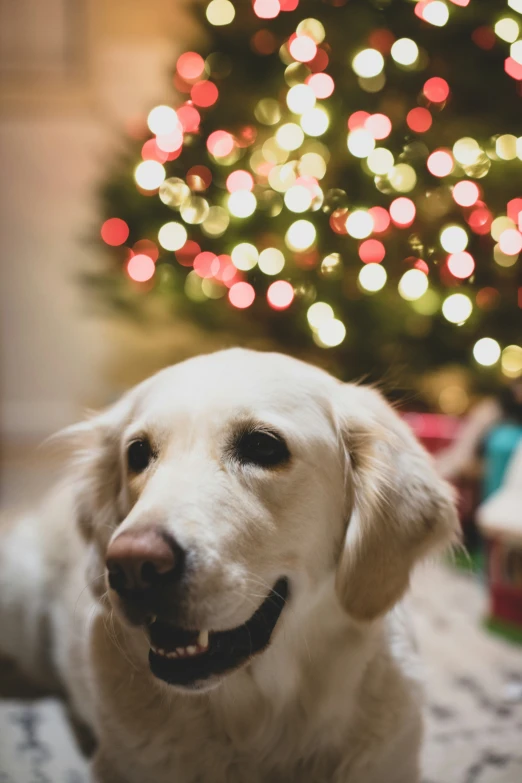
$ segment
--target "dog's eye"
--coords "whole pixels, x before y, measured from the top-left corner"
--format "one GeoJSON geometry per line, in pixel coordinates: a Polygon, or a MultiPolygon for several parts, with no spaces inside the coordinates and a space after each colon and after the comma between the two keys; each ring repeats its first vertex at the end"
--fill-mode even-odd
{"type": "Polygon", "coordinates": [[[235,456],[243,463],[248,463],[257,465],[263,467],[270,467],[278,465],[288,461],[290,454],[287,446],[283,438],[273,433],[262,431],[250,431],[242,434],[235,446],[235,456]]]}
{"type": "Polygon", "coordinates": [[[153,456],[150,442],[145,438],[130,442],[127,451],[127,459],[129,470],[134,473],[141,473],[147,468],[153,456]]]}

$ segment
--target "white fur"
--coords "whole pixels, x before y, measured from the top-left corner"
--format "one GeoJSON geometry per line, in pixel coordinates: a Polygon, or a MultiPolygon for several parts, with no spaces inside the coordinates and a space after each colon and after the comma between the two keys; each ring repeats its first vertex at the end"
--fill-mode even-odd
{"type": "Polygon", "coordinates": [[[63,435],[78,447],[70,477],[53,492],[40,511],[0,530],[0,646],[28,670],[53,668],[68,692],[75,710],[92,728],[99,742],[92,773],[98,783],[417,783],[421,694],[416,657],[400,601],[415,561],[452,537],[458,524],[449,487],[436,476],[428,456],[380,395],[371,389],[342,384],[318,369],[284,356],[235,349],[193,359],[163,371],[134,389],[109,410],[63,435]],[[292,593],[266,650],[206,692],[186,694],[152,677],[147,663],[148,643],[144,633],[122,621],[116,596],[105,589],[104,562],[108,542],[124,530],[152,523],[163,525],[196,560],[186,615],[186,627],[224,629],[246,622],[281,575],[289,578],[292,593]],[[283,433],[292,455],[288,466],[271,470],[239,465],[227,456],[226,446],[235,422],[252,418],[283,433]],[[124,465],[125,443],[143,433],[153,440],[158,459],[142,476],[128,477],[124,465]],[[34,629],[46,625],[47,633],[40,636],[34,629]]]}

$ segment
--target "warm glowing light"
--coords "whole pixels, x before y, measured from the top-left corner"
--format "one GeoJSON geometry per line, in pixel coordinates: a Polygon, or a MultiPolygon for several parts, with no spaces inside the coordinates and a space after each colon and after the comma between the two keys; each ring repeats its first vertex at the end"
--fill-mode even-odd
{"type": "Polygon", "coordinates": [[[166,174],[165,169],[162,164],[154,160],[147,160],[139,164],[136,168],[134,174],[135,179],[138,186],[145,190],[153,191],[160,187],[165,178],[166,174]]]}
{"type": "Polygon", "coordinates": [[[391,55],[395,62],[404,66],[412,66],[417,62],[419,55],[419,50],[417,44],[412,39],[406,38],[401,38],[394,42],[391,48],[391,55]]]}
{"type": "Polygon", "coordinates": [[[510,46],[510,54],[511,58],[517,62],[518,64],[522,64],[522,39],[517,41],[510,46]]]}
{"type": "Polygon", "coordinates": [[[314,18],[307,18],[300,22],[296,29],[297,35],[308,35],[318,44],[324,40],[326,33],[324,26],[320,21],[314,18]]]}
{"type": "Polygon", "coordinates": [[[312,90],[316,98],[321,99],[328,98],[333,93],[335,86],[334,81],[330,75],[323,73],[315,73],[308,77],[306,83],[312,90]]]}
{"type": "Polygon", "coordinates": [[[518,255],[508,255],[502,252],[502,251],[497,243],[493,249],[493,256],[496,263],[501,267],[508,268],[512,266],[516,263],[518,259],[518,255]]]}
{"type": "Polygon", "coordinates": [[[284,254],[279,250],[273,247],[264,249],[259,255],[258,264],[260,269],[264,274],[271,275],[275,275],[280,273],[284,267],[285,263],[285,259],[284,254]]]}
{"type": "Polygon", "coordinates": [[[366,78],[374,77],[381,73],[384,67],[384,59],[381,53],[377,49],[368,48],[358,53],[352,61],[352,67],[354,71],[358,76],[366,78]]]}
{"type": "Polygon", "coordinates": [[[419,269],[412,268],[405,272],[400,279],[398,286],[399,293],[404,300],[411,301],[415,301],[424,295],[428,289],[429,284],[427,275],[419,269]]]}
{"type": "Polygon", "coordinates": [[[522,0],[508,0],[508,6],[514,10],[522,14],[522,0]]]}
{"type": "Polygon", "coordinates": [[[126,222],[119,218],[110,218],[103,223],[100,231],[103,241],[110,246],[120,246],[126,241],[129,235],[129,228],[126,222]]]}
{"type": "Polygon", "coordinates": [[[498,243],[501,251],[507,255],[513,256],[514,255],[518,255],[522,250],[522,235],[517,229],[508,229],[503,231],[499,238],[498,243]]]}
{"type": "Polygon", "coordinates": [[[434,103],[442,103],[448,98],[450,91],[448,83],[442,77],[432,77],[425,82],[423,89],[425,97],[430,101],[434,103]]]}
{"type": "Polygon", "coordinates": [[[490,231],[492,237],[497,241],[500,239],[501,234],[505,231],[509,229],[513,229],[516,227],[514,222],[508,217],[504,215],[501,215],[493,220],[491,224],[490,231]]]}
{"type": "Polygon", "coordinates": [[[452,192],[453,200],[459,205],[465,207],[469,207],[475,204],[478,199],[479,199],[480,193],[479,187],[474,182],[462,180],[455,185],[452,192]]]}
{"type": "Polygon", "coordinates": [[[340,344],[345,339],[346,333],[346,329],[343,323],[337,319],[329,319],[318,326],[316,337],[320,345],[324,347],[334,347],[340,344]]]}
{"type": "Polygon", "coordinates": [[[193,264],[194,270],[199,277],[208,279],[213,277],[219,271],[220,265],[218,258],[213,252],[205,251],[199,253],[195,258],[193,264]]]}
{"type": "Polygon", "coordinates": [[[302,213],[309,209],[312,203],[312,194],[310,190],[302,185],[296,185],[289,188],[284,195],[284,200],[285,204],[290,211],[297,213],[302,213]]]}
{"type": "Polygon", "coordinates": [[[485,366],[492,366],[497,362],[501,354],[501,349],[499,344],[495,339],[485,337],[478,340],[473,347],[473,355],[478,364],[485,366]]]}
{"type": "Polygon", "coordinates": [[[180,207],[180,215],[185,222],[192,225],[199,225],[208,217],[209,211],[209,205],[207,200],[200,196],[191,196],[182,203],[180,207]]]}
{"type": "Polygon", "coordinates": [[[153,260],[148,255],[142,254],[131,256],[127,264],[127,273],[131,279],[137,282],[145,282],[151,279],[155,272],[155,265],[153,260]]]}
{"type": "Polygon", "coordinates": [[[251,174],[244,170],[236,170],[227,177],[226,184],[227,190],[232,193],[238,190],[251,191],[254,185],[254,180],[251,174]]]}
{"type": "Polygon", "coordinates": [[[165,224],[161,227],[158,233],[158,241],[163,248],[170,251],[176,251],[182,248],[187,240],[188,236],[185,227],[181,224],[173,221],[165,224]]]}
{"type": "Polygon", "coordinates": [[[475,262],[471,254],[465,251],[455,253],[448,255],[447,265],[449,270],[453,276],[459,279],[465,279],[469,277],[473,274],[475,267],[475,262]]]}
{"type": "Polygon", "coordinates": [[[390,203],[389,211],[394,224],[400,227],[406,227],[411,225],[415,219],[416,211],[415,205],[410,199],[403,197],[399,197],[390,203]]]}
{"type": "Polygon", "coordinates": [[[471,165],[475,163],[481,151],[479,146],[476,140],[470,137],[463,137],[456,142],[453,147],[453,155],[458,162],[463,165],[471,165]]]}
{"type": "Polygon", "coordinates": [[[346,222],[346,228],[349,235],[354,238],[359,239],[363,239],[367,237],[372,233],[374,225],[373,218],[369,212],[365,210],[356,210],[348,215],[346,222]]]}
{"type": "Polygon", "coordinates": [[[317,45],[313,39],[306,35],[298,35],[289,43],[289,50],[292,57],[299,62],[308,62],[314,59],[317,53],[317,45]]]}
{"type": "Polygon", "coordinates": [[[472,312],[473,306],[469,297],[464,294],[457,293],[449,296],[445,299],[442,305],[442,312],[444,316],[449,322],[457,324],[462,324],[468,319],[472,312]]]}
{"type": "Polygon", "coordinates": [[[388,137],[392,129],[392,124],[390,119],[386,115],[377,113],[371,115],[366,120],[364,126],[365,130],[369,132],[375,140],[382,140],[388,137]]]}
{"type": "Polygon", "coordinates": [[[385,175],[393,168],[394,162],[394,157],[390,150],[383,148],[375,148],[369,155],[367,159],[367,165],[371,172],[377,175],[385,175]]]}
{"type": "Polygon", "coordinates": [[[286,245],[292,250],[296,252],[304,251],[314,244],[316,237],[316,230],[314,225],[308,220],[300,219],[291,224],[286,233],[285,238],[286,245]]]}
{"type": "Polygon", "coordinates": [[[440,234],[440,242],[444,250],[445,250],[449,253],[458,253],[466,249],[468,242],[468,236],[466,230],[462,227],[458,225],[449,225],[442,230],[440,234]]]}
{"type": "Polygon", "coordinates": [[[381,241],[374,239],[367,239],[360,244],[359,249],[359,257],[363,263],[381,263],[385,256],[385,247],[381,241]]]}
{"type": "Polygon", "coordinates": [[[304,134],[302,129],[295,123],[286,123],[277,130],[275,137],[277,143],[282,149],[290,151],[298,149],[302,144],[304,140],[304,134]]]}
{"type": "Polygon", "coordinates": [[[514,43],[520,35],[520,28],[518,23],[514,18],[506,17],[501,19],[495,24],[494,29],[497,36],[508,43],[514,43]]]}
{"type": "Polygon", "coordinates": [[[218,130],[210,134],[207,140],[207,148],[212,155],[217,158],[228,157],[234,148],[234,139],[232,135],[226,131],[218,130]]]}
{"type": "Polygon", "coordinates": [[[222,236],[228,227],[230,220],[229,214],[227,212],[223,207],[217,206],[212,206],[209,210],[208,214],[202,224],[202,230],[206,236],[217,237],[222,236]]]}
{"type": "Polygon", "coordinates": [[[217,86],[212,82],[207,80],[203,80],[194,85],[191,90],[191,99],[195,105],[203,108],[207,108],[213,105],[217,100],[219,96],[219,92],[217,86]]]}
{"type": "Polygon", "coordinates": [[[164,160],[168,160],[168,154],[181,149],[183,142],[183,129],[181,123],[177,129],[168,134],[158,135],[155,140],[155,144],[162,153],[167,153],[164,160]]]}
{"type": "Polygon", "coordinates": [[[375,140],[371,133],[361,127],[348,133],[347,146],[351,154],[359,158],[365,158],[372,152],[375,147],[375,140]]]}
{"type": "Polygon", "coordinates": [[[427,167],[432,175],[441,178],[450,174],[453,169],[454,164],[452,154],[447,150],[439,149],[430,154],[427,160],[427,167]]]}
{"type": "Polygon", "coordinates": [[[186,52],[179,57],[176,65],[179,75],[185,80],[190,82],[199,78],[203,74],[205,67],[205,62],[201,56],[195,52],[186,52]]]}
{"type": "Polygon", "coordinates": [[[234,217],[241,218],[246,218],[250,216],[255,212],[257,205],[257,200],[253,193],[247,190],[236,190],[228,196],[227,206],[228,210],[234,217]]]}
{"type": "Polygon", "coordinates": [[[396,191],[404,193],[409,192],[414,189],[417,181],[417,176],[414,168],[408,164],[404,163],[399,163],[392,168],[388,173],[388,178],[391,185],[396,191]]]}
{"type": "Polygon", "coordinates": [[[200,114],[194,106],[186,104],[180,107],[177,112],[179,121],[184,132],[189,133],[193,133],[198,130],[201,119],[200,114]]]}
{"type": "Polygon", "coordinates": [[[302,114],[308,111],[314,107],[316,102],[316,97],[312,88],[305,84],[297,84],[290,88],[287,94],[286,100],[289,110],[296,114],[302,114]]]}
{"type": "Polygon", "coordinates": [[[516,378],[522,375],[522,348],[518,345],[508,345],[502,352],[501,365],[503,374],[511,378],[516,378]]]}
{"type": "Polygon", "coordinates": [[[357,111],[350,115],[348,122],[348,130],[353,131],[364,127],[366,120],[371,116],[368,112],[362,111],[357,111]]]}
{"type": "Polygon", "coordinates": [[[176,177],[172,177],[165,180],[161,185],[159,189],[159,197],[162,202],[173,209],[178,209],[186,199],[190,198],[191,192],[185,181],[176,177]]]}
{"type": "Polygon", "coordinates": [[[408,112],[406,120],[409,128],[417,133],[423,133],[429,130],[433,121],[432,116],[428,109],[417,107],[408,112]]]}
{"type": "Polygon", "coordinates": [[[280,310],[288,308],[291,304],[294,298],[294,291],[293,287],[289,282],[282,280],[278,280],[270,285],[267,291],[267,298],[268,302],[273,309],[280,310]]]}
{"type": "Polygon", "coordinates": [[[211,0],[206,10],[206,16],[208,21],[215,26],[222,26],[230,24],[235,17],[235,7],[230,0],[211,0]]]}
{"type": "Polygon", "coordinates": [[[167,135],[174,132],[179,126],[178,116],[173,108],[165,105],[161,105],[152,109],[149,114],[147,120],[148,126],[152,133],[159,135],[167,135]]]}
{"type": "Polygon", "coordinates": [[[307,320],[312,329],[318,330],[322,324],[334,318],[334,312],[331,306],[324,302],[316,302],[309,307],[307,313],[307,320]]]}
{"type": "Polygon", "coordinates": [[[231,253],[232,262],[236,268],[242,271],[248,271],[254,268],[258,261],[259,255],[255,246],[247,242],[238,244],[234,247],[231,253]]]}
{"type": "Polygon", "coordinates": [[[373,220],[374,225],[373,229],[374,233],[382,233],[386,232],[389,226],[391,221],[390,216],[388,211],[382,207],[375,206],[369,209],[368,211],[373,220]]]}
{"type": "Polygon", "coordinates": [[[317,137],[325,133],[329,125],[329,117],[325,110],[321,108],[314,108],[302,114],[300,122],[302,128],[306,134],[313,137],[317,137]]]}
{"type": "Polygon", "coordinates": [[[237,282],[229,289],[228,296],[230,303],[235,307],[239,309],[245,309],[253,304],[255,297],[255,289],[249,283],[243,282],[237,282]]]}
{"type": "Polygon", "coordinates": [[[281,109],[279,104],[275,99],[269,98],[265,98],[258,102],[254,110],[255,118],[261,123],[267,125],[275,125],[281,120],[281,109]]]}
{"type": "Polygon", "coordinates": [[[445,2],[441,0],[432,0],[422,7],[422,19],[427,22],[435,26],[441,27],[445,25],[449,18],[449,9],[445,2]]]}
{"type": "Polygon", "coordinates": [[[387,274],[385,269],[381,264],[371,263],[362,267],[359,273],[358,280],[360,285],[364,290],[372,293],[381,290],[385,285],[387,278],[387,274]]]}
{"type": "Polygon", "coordinates": [[[507,57],[504,62],[504,69],[506,73],[514,79],[518,81],[522,81],[522,65],[515,60],[511,57],[507,57]]]}
{"type": "Polygon", "coordinates": [[[327,165],[325,160],[319,153],[312,152],[308,153],[305,153],[301,158],[299,162],[298,168],[300,176],[305,176],[314,177],[318,180],[322,179],[326,172],[327,165]]]}
{"type": "Polygon", "coordinates": [[[505,134],[498,137],[495,144],[495,151],[498,157],[503,160],[514,160],[517,156],[517,137],[511,134],[505,134]]]}

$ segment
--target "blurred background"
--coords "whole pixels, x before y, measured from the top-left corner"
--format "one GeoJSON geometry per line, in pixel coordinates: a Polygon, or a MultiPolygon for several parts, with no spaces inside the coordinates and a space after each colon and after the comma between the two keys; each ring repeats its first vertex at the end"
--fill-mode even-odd
{"type": "Polygon", "coordinates": [[[522,229],[522,0],[147,0],[0,0],[1,310],[0,352],[1,502],[5,507],[37,496],[61,469],[51,455],[36,448],[47,436],[118,397],[121,392],[160,367],[198,353],[235,344],[285,351],[325,367],[344,380],[377,381],[436,459],[440,472],[456,485],[467,554],[420,577],[413,597],[423,649],[429,662],[430,722],[426,781],[515,783],[522,770],[515,734],[522,729],[522,671],[518,643],[522,638],[522,229]]]}

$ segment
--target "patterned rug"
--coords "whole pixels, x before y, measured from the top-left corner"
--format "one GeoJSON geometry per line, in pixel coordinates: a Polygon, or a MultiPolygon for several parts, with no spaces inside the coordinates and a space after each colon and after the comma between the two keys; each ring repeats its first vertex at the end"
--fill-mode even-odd
{"type": "MultiPolygon", "coordinates": [[[[427,689],[427,730],[423,758],[423,783],[520,783],[522,779],[522,650],[492,636],[482,629],[481,622],[485,609],[484,588],[477,580],[440,565],[429,565],[415,576],[411,601],[420,649],[425,662],[427,689]]],[[[0,783],[88,783],[86,768],[62,704],[52,699],[21,701],[10,698],[0,701],[0,783]]]]}

